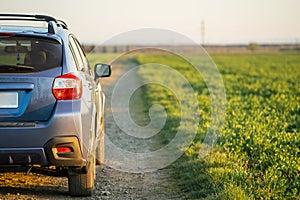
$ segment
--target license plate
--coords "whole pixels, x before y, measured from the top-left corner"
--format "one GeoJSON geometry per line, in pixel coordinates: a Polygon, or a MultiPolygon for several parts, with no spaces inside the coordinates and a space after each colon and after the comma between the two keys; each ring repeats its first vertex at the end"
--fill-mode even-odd
{"type": "Polygon", "coordinates": [[[18,93],[16,92],[0,92],[0,108],[18,108],[18,93]]]}

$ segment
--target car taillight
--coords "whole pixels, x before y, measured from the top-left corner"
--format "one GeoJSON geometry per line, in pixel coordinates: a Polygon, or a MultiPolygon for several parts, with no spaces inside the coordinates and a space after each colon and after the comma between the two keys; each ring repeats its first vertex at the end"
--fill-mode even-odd
{"type": "Polygon", "coordinates": [[[76,100],[81,98],[82,92],[82,83],[80,79],[76,76],[72,74],[66,74],[55,78],[52,89],[53,94],[57,100],[76,100]]]}

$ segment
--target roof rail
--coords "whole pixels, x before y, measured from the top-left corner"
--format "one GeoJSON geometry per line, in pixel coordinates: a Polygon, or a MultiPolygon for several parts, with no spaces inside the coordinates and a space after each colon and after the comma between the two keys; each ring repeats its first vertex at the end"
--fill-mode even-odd
{"type": "Polygon", "coordinates": [[[48,23],[48,33],[53,34],[54,34],[57,32],[57,28],[61,27],[61,28],[65,29],[69,29],[68,28],[67,24],[63,21],[62,20],[58,20],[53,17],[45,15],[37,15],[19,14],[0,14],[0,20],[5,20],[24,21],[44,21],[48,23]]]}

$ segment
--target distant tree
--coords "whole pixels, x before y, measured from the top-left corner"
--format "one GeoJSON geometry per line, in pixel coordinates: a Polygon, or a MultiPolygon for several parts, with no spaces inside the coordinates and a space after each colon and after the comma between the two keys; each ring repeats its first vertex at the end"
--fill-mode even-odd
{"type": "Polygon", "coordinates": [[[118,47],[116,46],[114,46],[113,51],[115,53],[119,52],[118,51],[118,47]]]}
{"type": "Polygon", "coordinates": [[[108,47],[104,46],[102,48],[102,53],[107,53],[107,48],[108,47]]]}
{"type": "Polygon", "coordinates": [[[95,45],[83,45],[83,49],[84,49],[86,53],[89,53],[93,51],[95,47],[95,45]]]}
{"type": "Polygon", "coordinates": [[[252,42],[254,43],[249,43],[247,49],[252,51],[252,52],[258,49],[259,49],[259,45],[260,44],[256,43],[252,42]]]}
{"type": "Polygon", "coordinates": [[[128,45],[126,45],[126,52],[129,52],[130,50],[130,46],[128,45]]]}

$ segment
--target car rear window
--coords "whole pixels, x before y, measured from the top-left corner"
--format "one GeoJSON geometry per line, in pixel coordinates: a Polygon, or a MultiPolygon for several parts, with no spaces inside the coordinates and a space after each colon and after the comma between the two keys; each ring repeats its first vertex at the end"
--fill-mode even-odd
{"type": "Polygon", "coordinates": [[[62,58],[62,48],[61,44],[57,41],[52,39],[21,37],[8,37],[6,38],[0,38],[0,73],[30,73],[42,71],[47,70],[61,66],[62,58]]]}

